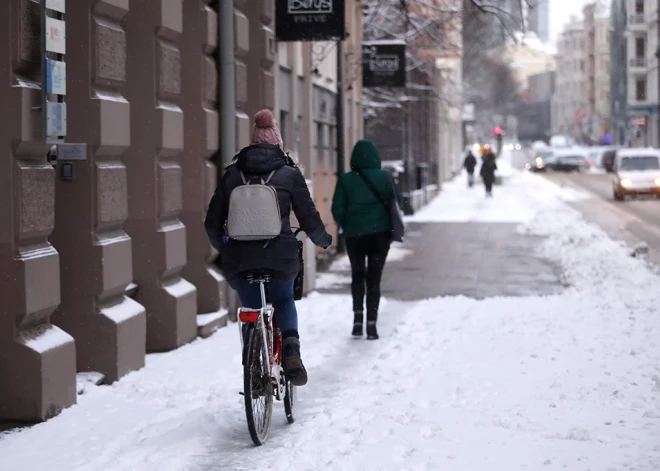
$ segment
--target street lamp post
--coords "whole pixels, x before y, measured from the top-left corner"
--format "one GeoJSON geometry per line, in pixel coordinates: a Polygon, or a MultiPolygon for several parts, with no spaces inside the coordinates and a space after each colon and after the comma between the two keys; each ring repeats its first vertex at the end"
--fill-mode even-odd
{"type": "MultiPolygon", "coordinates": [[[[657,136],[657,147],[660,147],[660,67],[656,67],[658,93],[657,102],[657,111],[656,122],[657,130],[656,128],[657,136]]],[[[657,13],[658,17],[657,20],[657,46],[655,56],[658,61],[659,66],[660,64],[660,0],[658,0],[658,4],[657,13]]]]}

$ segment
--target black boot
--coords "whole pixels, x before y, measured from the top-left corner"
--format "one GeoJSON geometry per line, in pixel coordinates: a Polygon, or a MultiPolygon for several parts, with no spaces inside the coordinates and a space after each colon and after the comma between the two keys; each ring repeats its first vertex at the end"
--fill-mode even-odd
{"type": "Polygon", "coordinates": [[[368,320],[367,322],[367,326],[366,330],[367,334],[367,340],[374,340],[379,339],[379,338],[376,325],[376,320],[368,320]]]}
{"type": "Polygon", "coordinates": [[[362,336],[363,334],[363,328],[364,316],[363,312],[357,310],[354,314],[354,319],[352,335],[358,337],[362,336]]]}
{"type": "Polygon", "coordinates": [[[286,378],[295,386],[302,386],[306,384],[308,380],[307,373],[301,359],[300,350],[300,343],[299,339],[293,336],[283,338],[283,353],[282,364],[286,378]]]}

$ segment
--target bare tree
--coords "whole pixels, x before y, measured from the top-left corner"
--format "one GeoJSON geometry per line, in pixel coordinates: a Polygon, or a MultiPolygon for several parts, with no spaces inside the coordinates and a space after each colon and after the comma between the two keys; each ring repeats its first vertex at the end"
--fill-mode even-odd
{"type": "MultiPolygon", "coordinates": [[[[421,70],[428,76],[433,61],[438,57],[449,57],[462,55],[464,79],[468,93],[467,98],[482,102],[492,96],[487,83],[492,71],[500,67],[488,56],[488,51],[504,43],[509,38],[515,38],[515,33],[525,28],[522,19],[523,5],[534,0],[367,0],[367,12],[364,22],[364,40],[403,40],[407,47],[408,71],[421,70]],[[502,5],[507,1],[511,4],[508,9],[502,5]]],[[[376,118],[382,116],[382,108],[398,108],[414,99],[405,91],[376,88],[365,90],[366,116],[376,118]]],[[[435,98],[447,104],[453,104],[453,97],[436,96],[435,98]]],[[[411,87],[426,85],[412,81],[411,87]]]]}
{"type": "Polygon", "coordinates": [[[466,97],[485,110],[504,106],[515,92],[508,68],[491,60],[487,52],[524,27],[515,20],[522,15],[522,8],[516,9],[511,7],[529,0],[363,0],[366,12],[364,22],[364,41],[384,40],[403,41],[406,45],[408,79],[406,88],[364,88],[364,106],[365,130],[368,136],[376,139],[385,160],[403,160],[407,176],[406,189],[415,188],[411,178],[416,168],[429,166],[430,175],[437,175],[437,158],[438,126],[441,109],[461,109],[466,97]],[[467,97],[457,93],[443,94],[442,90],[456,89],[451,82],[453,75],[443,73],[436,68],[436,58],[462,58],[466,64],[468,76],[463,89],[467,91],[467,97]],[[466,39],[465,28],[474,33],[466,39]],[[507,9],[504,2],[513,2],[507,9]]]}

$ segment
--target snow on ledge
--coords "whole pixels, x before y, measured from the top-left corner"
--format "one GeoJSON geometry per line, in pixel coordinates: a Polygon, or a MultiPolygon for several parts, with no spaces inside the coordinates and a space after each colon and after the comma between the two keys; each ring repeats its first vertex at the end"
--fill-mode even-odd
{"type": "Polygon", "coordinates": [[[210,313],[200,314],[197,315],[196,318],[198,328],[207,326],[215,322],[219,321],[228,314],[228,309],[222,309],[218,311],[210,313]]]}
{"type": "Polygon", "coordinates": [[[120,324],[130,319],[140,315],[145,311],[143,306],[129,297],[125,296],[122,301],[112,306],[103,308],[101,309],[101,313],[117,324],[120,324]]]}
{"type": "Polygon", "coordinates": [[[19,338],[24,344],[26,346],[39,353],[44,353],[51,350],[74,342],[73,337],[56,326],[48,325],[50,326],[43,327],[37,331],[32,331],[28,334],[23,333],[19,338]]]}

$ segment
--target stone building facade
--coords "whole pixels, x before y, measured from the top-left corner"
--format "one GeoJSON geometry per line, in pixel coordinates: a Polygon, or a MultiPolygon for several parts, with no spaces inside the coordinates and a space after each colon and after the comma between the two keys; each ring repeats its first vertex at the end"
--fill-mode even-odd
{"type": "MultiPolygon", "coordinates": [[[[47,158],[50,147],[41,136],[39,4],[29,0],[7,0],[0,24],[10,42],[0,43],[0,69],[4,71],[0,85],[0,169],[0,420],[41,421],[76,403],[76,372],[99,371],[107,384],[145,365],[145,353],[172,350],[227,323],[228,291],[213,261],[215,256],[202,223],[224,159],[218,157],[223,137],[220,115],[218,51],[221,19],[217,0],[69,0],[65,14],[48,10],[48,14],[66,22],[66,55],[57,58],[66,62],[68,92],[64,99],[68,112],[66,142],[87,144],[86,159],[67,162],[47,158]],[[73,168],[72,179],[63,177],[67,169],[73,168]]],[[[277,47],[274,36],[274,1],[234,0],[234,14],[235,150],[249,143],[250,117],[261,108],[276,108],[277,47]]],[[[308,124],[299,129],[306,151],[315,144],[309,138],[312,95],[307,94],[295,105],[308,124]]],[[[352,140],[361,136],[358,94],[347,95],[352,102],[352,140]]],[[[282,123],[286,137],[300,119],[282,123]]],[[[303,74],[303,82],[310,83],[309,74],[303,74]]]]}
{"type": "Polygon", "coordinates": [[[627,17],[619,20],[625,25],[625,38],[627,62],[625,82],[627,86],[627,103],[625,107],[627,130],[627,143],[634,147],[660,146],[660,112],[660,60],[657,54],[660,49],[659,36],[659,6],[656,0],[625,0],[625,4],[619,7],[627,17]]]}

